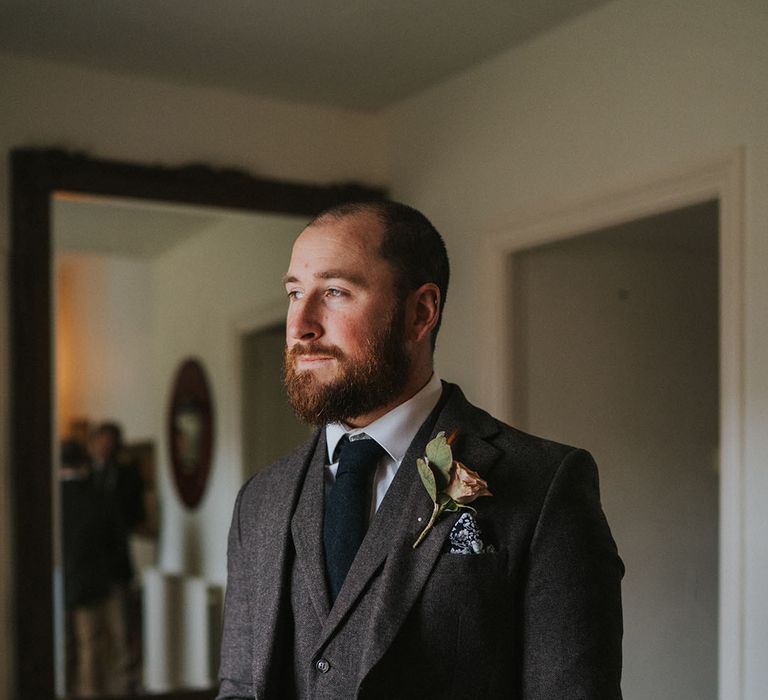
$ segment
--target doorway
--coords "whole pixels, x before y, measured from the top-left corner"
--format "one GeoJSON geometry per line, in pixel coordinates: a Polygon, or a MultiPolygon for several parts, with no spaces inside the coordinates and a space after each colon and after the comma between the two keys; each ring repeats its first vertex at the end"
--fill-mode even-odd
{"type": "Polygon", "coordinates": [[[518,251],[511,256],[513,335],[512,399],[514,423],[525,430],[590,449],[600,466],[602,501],[627,570],[623,584],[624,622],[624,694],[627,700],[651,697],[661,700],[715,700],[718,696],[718,586],[720,366],[719,301],[720,297],[719,208],[717,201],[710,201],[518,251]]]}
{"type": "Polygon", "coordinates": [[[287,454],[309,437],[310,430],[296,418],[287,400],[281,379],[285,334],[285,324],[278,324],[269,327],[251,331],[242,335],[242,437],[244,478],[248,478],[278,458],[287,454]]]}

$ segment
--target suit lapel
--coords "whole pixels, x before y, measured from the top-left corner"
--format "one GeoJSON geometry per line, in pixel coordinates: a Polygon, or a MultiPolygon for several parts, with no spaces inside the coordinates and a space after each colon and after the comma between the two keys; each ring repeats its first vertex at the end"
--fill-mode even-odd
{"type": "Polygon", "coordinates": [[[374,518],[336,601],[324,625],[317,649],[324,645],[363,592],[372,576],[383,566],[382,596],[375,607],[374,637],[365,646],[367,653],[363,670],[366,674],[391,642],[419,594],[439,555],[458,514],[443,514],[427,537],[416,550],[411,547],[432,513],[432,503],[420,480],[415,466],[417,458],[423,456],[426,443],[441,429],[448,434],[458,427],[460,436],[454,450],[455,457],[485,477],[501,453],[482,438],[497,431],[494,420],[469,404],[457,386],[445,385],[442,399],[433,413],[422,426],[407,451],[400,468],[374,518]]]}
{"type": "MultiPolygon", "coordinates": [[[[451,529],[461,513],[443,513],[420,545],[415,550],[412,545],[430,518],[433,505],[420,480],[415,465],[415,458],[423,454],[425,443],[435,434],[443,430],[447,435],[458,428],[459,434],[453,449],[454,457],[485,478],[501,456],[502,452],[484,440],[497,431],[495,421],[487,414],[469,404],[458,387],[450,386],[452,393],[429,435],[408,451],[409,462],[403,461],[404,479],[411,489],[407,498],[402,501],[400,523],[382,574],[381,595],[374,609],[374,623],[371,628],[375,633],[365,646],[366,652],[361,671],[361,679],[378,662],[395,637],[410,612],[443,550],[451,529]]],[[[477,502],[477,507],[482,509],[482,502],[477,502]]]]}
{"type": "Polygon", "coordinates": [[[297,563],[305,577],[312,604],[321,624],[327,619],[329,611],[329,596],[326,581],[322,535],[324,504],[324,470],[327,452],[325,434],[323,429],[304,479],[304,483],[291,524],[291,531],[296,552],[297,563]]]}

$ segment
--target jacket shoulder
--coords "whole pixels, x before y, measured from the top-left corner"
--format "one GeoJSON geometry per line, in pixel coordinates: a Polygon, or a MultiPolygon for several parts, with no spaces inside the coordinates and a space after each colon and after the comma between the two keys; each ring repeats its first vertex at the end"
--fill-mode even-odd
{"type": "Polygon", "coordinates": [[[563,471],[576,473],[596,486],[597,470],[592,457],[586,450],[561,442],[530,433],[508,424],[469,402],[457,386],[448,385],[452,391],[448,406],[453,424],[466,427],[469,441],[478,438],[495,451],[494,465],[488,470],[488,481],[492,492],[500,497],[499,502],[511,500],[518,504],[523,494],[530,505],[541,504],[557,475],[563,471]]]}
{"type": "Polygon", "coordinates": [[[445,384],[450,393],[448,409],[457,425],[465,424],[469,431],[484,439],[506,455],[538,464],[552,464],[556,466],[571,453],[580,449],[573,446],[529,433],[506,423],[468,401],[459,387],[455,385],[445,384]]]}
{"type": "Polygon", "coordinates": [[[527,457],[541,463],[550,463],[558,466],[569,454],[582,449],[571,445],[529,433],[495,419],[498,428],[498,432],[494,439],[494,443],[505,452],[527,457]]]}
{"type": "Polygon", "coordinates": [[[241,487],[237,499],[238,503],[250,503],[267,499],[272,499],[287,488],[291,487],[296,476],[298,466],[303,466],[315,450],[322,431],[314,431],[312,436],[289,453],[277,459],[249,478],[241,487]]]}

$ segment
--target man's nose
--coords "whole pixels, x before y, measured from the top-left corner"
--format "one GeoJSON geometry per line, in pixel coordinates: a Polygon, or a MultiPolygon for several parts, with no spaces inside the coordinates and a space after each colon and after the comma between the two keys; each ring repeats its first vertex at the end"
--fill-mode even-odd
{"type": "Polygon", "coordinates": [[[292,304],[288,312],[286,328],[288,340],[303,341],[309,341],[318,339],[323,333],[322,325],[319,318],[317,306],[312,298],[304,298],[292,304]]]}

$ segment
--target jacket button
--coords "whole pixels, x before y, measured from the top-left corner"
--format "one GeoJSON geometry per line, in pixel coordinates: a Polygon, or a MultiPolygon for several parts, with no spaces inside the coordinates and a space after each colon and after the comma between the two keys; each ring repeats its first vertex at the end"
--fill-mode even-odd
{"type": "Polygon", "coordinates": [[[330,669],[330,663],[326,659],[322,658],[317,661],[315,665],[317,670],[321,673],[327,673],[330,669]]]}

